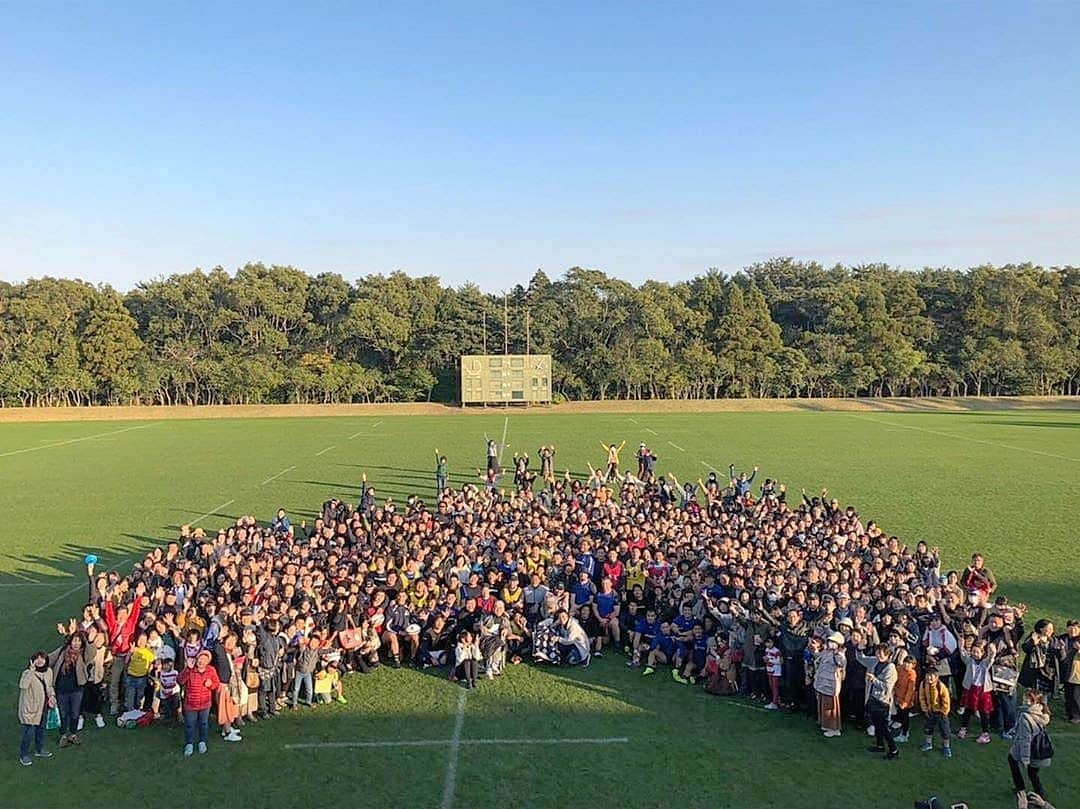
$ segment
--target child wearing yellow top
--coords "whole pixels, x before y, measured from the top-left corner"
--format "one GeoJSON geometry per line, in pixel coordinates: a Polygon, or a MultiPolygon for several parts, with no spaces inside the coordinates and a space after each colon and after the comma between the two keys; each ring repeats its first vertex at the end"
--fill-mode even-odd
{"type": "Polygon", "coordinates": [[[126,710],[142,709],[144,701],[149,672],[155,660],[155,652],[148,647],[148,641],[146,633],[140,633],[136,639],[135,646],[131,651],[123,679],[124,693],[124,703],[126,710]]]}

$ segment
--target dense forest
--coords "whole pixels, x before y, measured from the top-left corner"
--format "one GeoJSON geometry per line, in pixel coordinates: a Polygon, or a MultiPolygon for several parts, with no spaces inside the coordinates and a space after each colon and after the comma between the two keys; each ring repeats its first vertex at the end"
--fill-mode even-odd
{"type": "Polygon", "coordinates": [[[232,274],[218,267],[146,282],[127,293],[74,280],[36,279],[17,284],[0,283],[0,402],[6,406],[114,404],[319,403],[457,399],[459,354],[502,351],[504,304],[509,315],[509,350],[525,351],[527,311],[531,349],[554,356],[553,388],[560,399],[1080,394],[1080,267],[1046,268],[1030,265],[903,271],[883,265],[836,267],[779,259],[750,266],[732,277],[713,270],[683,283],[648,281],[637,287],[595,270],[572,268],[556,281],[538,271],[527,285],[493,296],[470,284],[450,289],[433,277],[371,275],[351,284],[338,274],[309,275],[292,267],[249,264],[232,274]]]}

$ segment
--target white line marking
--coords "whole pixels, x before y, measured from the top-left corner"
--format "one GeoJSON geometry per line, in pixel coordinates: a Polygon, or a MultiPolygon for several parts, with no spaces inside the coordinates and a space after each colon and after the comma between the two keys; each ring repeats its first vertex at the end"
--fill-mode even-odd
{"type": "Polygon", "coordinates": [[[650,428],[646,427],[645,430],[651,434],[655,436],[659,434],[650,428]]]}
{"type": "Polygon", "coordinates": [[[703,461],[700,461],[701,465],[705,467],[711,471],[715,471],[716,469],[717,468],[703,461]]]}
{"type": "Polygon", "coordinates": [[[678,445],[668,440],[668,444],[681,452],[685,452],[685,449],[678,445]]]}
{"type": "Polygon", "coordinates": [[[335,448],[336,445],[331,445],[316,453],[314,457],[318,457],[331,450],[335,448]]]}
{"type": "Polygon", "coordinates": [[[464,720],[464,711],[466,699],[466,692],[462,691],[459,696],[453,732],[449,743],[450,745],[441,809],[450,809],[453,803],[455,787],[457,763],[461,741],[461,736],[464,720]]]}
{"type": "Polygon", "coordinates": [[[911,425],[899,424],[866,416],[857,416],[855,417],[889,427],[907,429],[944,437],[1024,452],[1041,456],[1074,462],[1080,462],[1080,458],[1075,458],[1023,447],[1016,446],[960,435],[951,434],[927,428],[911,425]]]}
{"type": "Polygon", "coordinates": [[[75,587],[68,590],[32,611],[32,614],[38,614],[47,608],[71,595],[79,590],[88,590],[88,582],[84,581],[75,587]]]}
{"type": "MultiPolygon", "coordinates": [[[[38,614],[48,607],[60,601],[81,589],[88,589],[89,583],[84,580],[83,582],[37,608],[31,614],[38,614]]],[[[116,568],[125,562],[138,556],[142,556],[141,552],[136,554],[130,554],[117,560],[108,566],[116,568]]]]}
{"type": "Polygon", "coordinates": [[[5,583],[0,583],[0,588],[7,587],[49,587],[62,586],[66,582],[45,582],[30,581],[26,582],[21,582],[13,583],[9,582],[5,583]]]}
{"type": "Polygon", "coordinates": [[[770,712],[763,707],[758,706],[736,701],[726,701],[726,704],[732,705],[743,708],[753,710],[764,712],[770,712]]]}
{"type": "Polygon", "coordinates": [[[501,461],[503,450],[506,445],[506,440],[508,425],[508,415],[504,420],[504,426],[501,443],[499,448],[498,461],[501,470],[502,465],[501,461]]]}
{"type": "Polygon", "coordinates": [[[202,515],[190,523],[191,527],[224,508],[234,503],[236,500],[229,500],[215,507],[209,512],[202,515]]]}
{"type": "Polygon", "coordinates": [[[380,420],[375,422],[375,423],[371,425],[372,429],[377,427],[383,423],[383,422],[384,421],[380,420]]]}
{"type": "MultiPolygon", "coordinates": [[[[358,741],[295,743],[283,745],[284,749],[336,749],[359,748],[422,747],[449,746],[453,744],[453,739],[427,739],[423,740],[381,741],[358,741]]],[[[459,740],[459,745],[513,745],[517,744],[536,745],[594,744],[615,744],[628,743],[630,738],[624,737],[573,738],[523,738],[497,738],[463,739],[459,740]]],[[[744,706],[751,708],[755,706],[744,706]]]]}
{"type": "Polygon", "coordinates": [[[631,417],[628,417],[631,422],[635,424],[638,424],[637,420],[631,417]]]}
{"type": "Polygon", "coordinates": [[[278,473],[263,481],[260,485],[265,485],[280,477],[290,471],[294,470],[296,467],[295,465],[287,468],[278,473]]]}
{"type": "Polygon", "coordinates": [[[356,433],[355,433],[348,438],[347,440],[353,440],[364,433],[366,431],[360,431],[356,433]]]}
{"type": "Polygon", "coordinates": [[[91,435],[38,446],[31,447],[0,453],[0,457],[4,457],[72,444],[84,441],[118,434],[134,430],[145,429],[152,426],[151,424],[145,424],[91,435]]]}

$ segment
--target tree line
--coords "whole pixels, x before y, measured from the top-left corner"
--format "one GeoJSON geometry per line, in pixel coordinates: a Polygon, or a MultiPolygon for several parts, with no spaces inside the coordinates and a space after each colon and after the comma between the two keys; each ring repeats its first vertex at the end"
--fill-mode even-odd
{"type": "Polygon", "coordinates": [[[731,276],[712,270],[682,283],[647,281],[638,287],[597,270],[572,268],[556,281],[541,272],[504,294],[487,294],[471,283],[452,289],[431,276],[371,275],[351,283],[335,272],[310,275],[294,267],[247,264],[232,274],[221,268],[178,274],[140,284],[125,295],[106,285],[50,278],[0,284],[0,404],[11,406],[456,401],[460,354],[502,351],[504,306],[509,315],[509,351],[525,352],[527,311],[529,349],[554,355],[552,385],[557,399],[1080,394],[1080,267],[1044,268],[1032,264],[904,271],[881,264],[827,267],[780,258],[753,265],[731,276]]]}

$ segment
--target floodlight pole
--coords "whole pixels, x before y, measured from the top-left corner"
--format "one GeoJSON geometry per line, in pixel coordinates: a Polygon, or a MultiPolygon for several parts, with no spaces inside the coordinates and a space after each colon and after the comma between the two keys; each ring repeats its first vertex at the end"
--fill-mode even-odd
{"type": "Polygon", "coordinates": [[[482,338],[483,354],[487,356],[487,338],[486,315],[486,305],[482,310],[482,338]]]}
{"type": "Polygon", "coordinates": [[[504,355],[508,355],[508,293],[504,291],[504,355]]]}
{"type": "Polygon", "coordinates": [[[530,323],[530,312],[527,308],[525,313],[526,337],[526,356],[531,355],[531,346],[530,323]]]}

